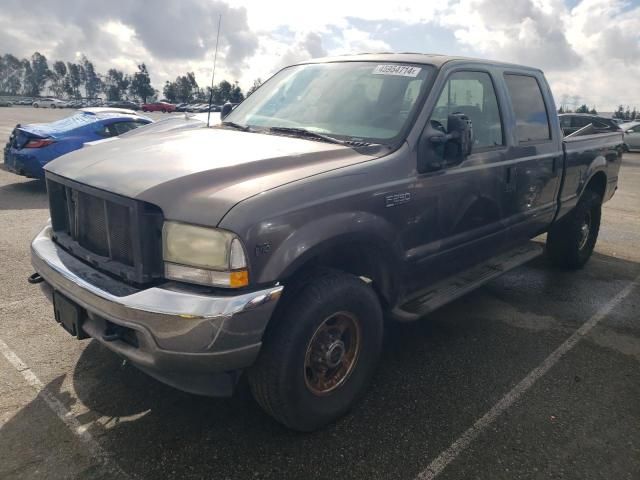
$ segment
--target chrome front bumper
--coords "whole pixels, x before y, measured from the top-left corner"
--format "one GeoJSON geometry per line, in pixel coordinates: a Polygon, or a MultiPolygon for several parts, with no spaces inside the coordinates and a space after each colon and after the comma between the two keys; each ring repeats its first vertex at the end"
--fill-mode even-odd
{"type": "Polygon", "coordinates": [[[81,327],[86,333],[159,380],[186,391],[211,395],[226,395],[231,393],[234,376],[222,376],[213,374],[240,370],[253,364],[259,351],[264,330],[282,293],[283,287],[278,285],[262,290],[226,296],[212,295],[203,288],[171,282],[156,287],[137,289],[103,274],[69,254],[51,240],[52,231],[48,224],[34,239],[31,246],[32,265],[46,283],[45,290],[56,290],[86,310],[87,315],[81,327]],[[129,328],[136,342],[110,338],[105,333],[114,326],[129,328]]]}

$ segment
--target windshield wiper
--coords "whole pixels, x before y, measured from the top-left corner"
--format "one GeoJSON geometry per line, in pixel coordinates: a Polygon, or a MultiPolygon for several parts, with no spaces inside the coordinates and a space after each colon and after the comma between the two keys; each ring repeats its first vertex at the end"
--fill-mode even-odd
{"type": "Polygon", "coordinates": [[[225,121],[221,122],[222,127],[223,126],[235,128],[244,131],[250,131],[250,127],[247,125],[242,125],[234,122],[228,121],[225,121]]]}
{"type": "Polygon", "coordinates": [[[343,145],[348,145],[348,143],[342,140],[337,139],[326,135],[311,131],[303,128],[293,127],[279,127],[271,127],[267,130],[270,132],[290,134],[301,137],[313,138],[322,140],[328,142],[343,145]]]}

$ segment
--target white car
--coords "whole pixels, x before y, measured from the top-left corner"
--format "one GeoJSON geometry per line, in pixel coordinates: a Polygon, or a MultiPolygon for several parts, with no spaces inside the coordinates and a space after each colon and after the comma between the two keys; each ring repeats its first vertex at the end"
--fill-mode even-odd
{"type": "Polygon", "coordinates": [[[620,124],[620,128],[624,131],[624,146],[627,151],[632,150],[636,150],[640,149],[640,121],[633,121],[631,122],[620,124]]]}
{"type": "Polygon", "coordinates": [[[43,107],[44,108],[63,108],[66,103],[58,99],[50,98],[41,98],[43,99],[38,99],[33,102],[32,105],[35,108],[43,107]]]}

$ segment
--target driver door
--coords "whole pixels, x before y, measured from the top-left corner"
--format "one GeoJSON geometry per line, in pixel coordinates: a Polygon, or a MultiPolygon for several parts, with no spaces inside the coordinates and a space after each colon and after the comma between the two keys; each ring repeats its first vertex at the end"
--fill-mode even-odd
{"type": "MultiPolygon", "coordinates": [[[[432,172],[417,172],[414,208],[418,209],[415,224],[408,240],[416,247],[412,250],[416,278],[422,285],[426,281],[434,281],[466,269],[498,253],[505,239],[503,200],[505,184],[505,169],[502,163],[505,159],[506,144],[500,107],[493,79],[489,71],[474,70],[470,71],[460,70],[450,74],[439,94],[425,133],[435,131],[448,132],[447,117],[453,113],[463,113],[471,120],[474,133],[473,147],[470,155],[458,164],[447,163],[444,157],[443,168],[432,172]]],[[[445,149],[434,146],[429,155],[446,155],[445,149]]]]}

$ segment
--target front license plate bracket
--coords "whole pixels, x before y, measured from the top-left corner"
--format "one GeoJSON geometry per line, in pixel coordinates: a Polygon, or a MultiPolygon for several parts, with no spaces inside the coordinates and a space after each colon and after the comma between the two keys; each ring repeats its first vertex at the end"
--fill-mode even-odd
{"type": "Polygon", "coordinates": [[[54,313],[56,321],[70,334],[80,340],[89,338],[82,328],[82,324],[86,316],[86,311],[81,307],[63,295],[56,291],[53,291],[53,297],[54,313]]]}

